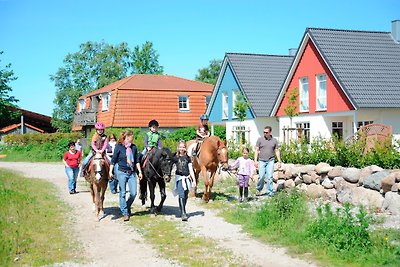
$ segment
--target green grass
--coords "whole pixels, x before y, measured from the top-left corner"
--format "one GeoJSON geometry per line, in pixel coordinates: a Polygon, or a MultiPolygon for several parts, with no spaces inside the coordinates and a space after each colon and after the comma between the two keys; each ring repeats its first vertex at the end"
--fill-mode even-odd
{"type": "MultiPolygon", "coordinates": [[[[0,161],[15,162],[57,162],[55,161],[61,162],[63,154],[53,146],[50,144],[44,144],[40,145],[29,145],[9,147],[0,146],[0,154],[7,155],[0,159],[0,161]]],[[[68,150],[66,149],[64,152],[68,150]]]]}
{"type": "Polygon", "coordinates": [[[157,216],[151,215],[139,207],[135,206],[135,215],[131,218],[130,223],[142,233],[147,242],[153,245],[167,258],[173,261],[181,263],[186,266],[244,266],[245,262],[244,260],[234,256],[230,251],[218,247],[215,241],[200,236],[196,236],[187,229],[185,229],[184,224],[179,218],[173,219],[163,216],[157,216]]]}
{"type": "Polygon", "coordinates": [[[38,266],[67,261],[78,261],[83,260],[78,257],[77,244],[69,239],[68,230],[69,232],[72,223],[64,218],[68,218],[68,207],[56,196],[51,192],[56,192],[56,188],[49,183],[36,179],[27,179],[12,172],[0,168],[0,266],[38,266]]]}

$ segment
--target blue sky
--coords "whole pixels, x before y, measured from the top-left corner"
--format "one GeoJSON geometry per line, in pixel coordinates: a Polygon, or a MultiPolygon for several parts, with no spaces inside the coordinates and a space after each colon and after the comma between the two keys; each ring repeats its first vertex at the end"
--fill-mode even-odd
{"type": "Polygon", "coordinates": [[[11,83],[13,96],[20,100],[18,104],[21,108],[51,116],[54,107],[55,87],[49,78],[49,74],[55,74],[59,67],[63,67],[63,60],[67,54],[77,52],[80,44],[89,41],[104,41],[111,44],[127,42],[131,48],[150,40],[160,56],[159,61],[167,74],[190,79],[194,78],[200,68],[206,67],[211,59],[223,59],[225,52],[238,52],[288,55],[288,49],[297,47],[304,33],[306,27],[315,27],[379,31],[391,31],[391,20],[400,19],[400,1],[396,0],[345,0],[325,1],[297,0],[265,1],[211,0],[182,1],[166,0],[139,1],[71,0],[67,1],[17,0],[0,0],[0,51],[4,51],[0,65],[3,69],[9,62],[18,79],[11,83]]]}

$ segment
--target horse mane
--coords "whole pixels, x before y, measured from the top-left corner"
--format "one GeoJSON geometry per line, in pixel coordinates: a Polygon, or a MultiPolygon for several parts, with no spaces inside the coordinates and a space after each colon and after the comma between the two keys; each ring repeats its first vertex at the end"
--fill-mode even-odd
{"type": "Polygon", "coordinates": [[[218,136],[211,136],[207,138],[209,139],[209,140],[213,142],[213,144],[218,148],[216,149],[221,149],[226,147],[225,141],[224,143],[218,136]]]}

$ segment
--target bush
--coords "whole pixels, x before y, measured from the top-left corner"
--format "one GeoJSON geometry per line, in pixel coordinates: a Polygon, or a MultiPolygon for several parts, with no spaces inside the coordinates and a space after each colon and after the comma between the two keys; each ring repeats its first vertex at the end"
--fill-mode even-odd
{"type": "Polygon", "coordinates": [[[74,133],[44,133],[46,134],[38,133],[16,134],[10,134],[3,137],[3,140],[6,145],[10,145],[11,146],[16,145],[39,144],[43,144],[48,143],[56,145],[59,140],[64,139],[71,140],[75,140],[82,137],[81,133],[77,132],[72,132],[74,133]]]}

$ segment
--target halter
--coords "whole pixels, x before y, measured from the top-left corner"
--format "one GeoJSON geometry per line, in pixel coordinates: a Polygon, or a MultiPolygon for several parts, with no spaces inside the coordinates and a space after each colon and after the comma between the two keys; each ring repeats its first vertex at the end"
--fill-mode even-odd
{"type": "MultiPolygon", "coordinates": [[[[222,173],[221,172],[222,165],[226,163],[227,165],[228,163],[228,158],[224,161],[219,161],[218,168],[218,174],[222,173]]],[[[226,149],[227,149],[225,145],[224,147],[218,148],[218,152],[219,151],[225,148],[226,149]]]]}
{"type": "MultiPolygon", "coordinates": [[[[150,159],[149,158],[149,163],[151,167],[157,176],[161,179],[163,179],[163,178],[155,168],[150,159]]],[[[171,173],[168,174],[171,175],[171,173]]],[[[154,155],[153,156],[154,158],[154,155]]]]}

